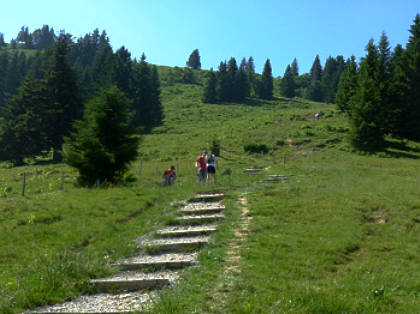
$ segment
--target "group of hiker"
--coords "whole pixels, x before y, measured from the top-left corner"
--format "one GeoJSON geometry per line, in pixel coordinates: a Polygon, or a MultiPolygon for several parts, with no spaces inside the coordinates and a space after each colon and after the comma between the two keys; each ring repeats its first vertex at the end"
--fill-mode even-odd
{"type": "MultiPolygon", "coordinates": [[[[196,161],[195,166],[197,170],[197,183],[207,183],[210,179],[211,176],[215,185],[216,181],[216,168],[218,168],[218,162],[215,154],[211,151],[208,153],[206,149],[203,149],[202,154],[198,157],[196,161]]],[[[174,184],[176,179],[176,175],[175,166],[171,166],[170,168],[164,171],[163,176],[164,181],[163,182],[164,185],[170,185],[174,184]]]]}

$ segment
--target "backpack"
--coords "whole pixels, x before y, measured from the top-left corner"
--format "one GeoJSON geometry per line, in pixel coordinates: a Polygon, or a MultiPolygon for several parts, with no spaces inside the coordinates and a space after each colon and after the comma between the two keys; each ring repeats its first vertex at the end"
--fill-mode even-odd
{"type": "Polygon", "coordinates": [[[208,158],[207,162],[209,163],[213,163],[215,160],[215,155],[213,154],[211,154],[208,158]]]}

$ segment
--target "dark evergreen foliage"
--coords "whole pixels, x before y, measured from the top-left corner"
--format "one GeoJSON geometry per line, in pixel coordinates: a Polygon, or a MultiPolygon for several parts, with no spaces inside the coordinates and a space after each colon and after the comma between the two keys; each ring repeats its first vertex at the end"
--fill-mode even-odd
{"type": "Polygon", "coordinates": [[[115,85],[106,89],[101,90],[98,96],[87,104],[83,120],[75,123],[75,131],[70,138],[66,138],[63,147],[63,151],[64,161],[69,165],[78,169],[79,173],[78,182],[84,186],[93,186],[98,179],[101,183],[105,181],[112,182],[120,181],[119,180],[127,170],[130,163],[136,159],[139,142],[139,137],[134,135],[134,129],[129,126],[129,101],[124,95],[115,85]]]}
{"type": "Polygon", "coordinates": [[[272,70],[270,62],[270,59],[267,59],[265,63],[264,68],[261,79],[261,83],[259,89],[259,94],[261,98],[266,99],[271,99],[273,96],[273,83],[272,70]]]}
{"type": "Polygon", "coordinates": [[[229,75],[227,71],[227,66],[226,61],[220,63],[217,78],[217,96],[218,100],[223,101],[225,101],[229,99],[229,92],[230,94],[229,87],[230,82],[229,79],[229,75]]]}
{"type": "Polygon", "coordinates": [[[218,99],[217,98],[217,89],[216,91],[217,85],[217,80],[216,75],[213,70],[212,68],[208,74],[208,77],[204,87],[204,91],[203,102],[206,103],[217,103],[218,99]]]}
{"type": "Polygon", "coordinates": [[[187,67],[197,70],[201,69],[201,63],[200,58],[199,51],[200,50],[196,49],[190,54],[188,61],[186,63],[187,67]]]}
{"type": "Polygon", "coordinates": [[[3,47],[7,46],[6,45],[4,38],[4,34],[0,32],[0,49],[3,47]]]}
{"type": "MultiPolygon", "coordinates": [[[[410,28],[410,35],[403,55],[400,62],[397,64],[396,74],[398,82],[403,93],[403,99],[400,100],[400,104],[403,105],[399,128],[399,133],[404,137],[415,140],[420,140],[420,56],[420,14],[417,14],[410,28]]],[[[394,84],[396,83],[394,77],[394,84]]]]}
{"type": "Polygon", "coordinates": [[[44,84],[28,76],[18,89],[18,93],[9,99],[7,105],[2,109],[1,113],[2,119],[0,119],[0,160],[7,160],[11,161],[16,165],[22,165],[24,158],[36,154],[40,154],[43,149],[47,148],[45,145],[45,140],[46,134],[42,131],[46,128],[44,119],[45,113],[45,104],[47,100],[44,84]]]}
{"type": "Polygon", "coordinates": [[[73,121],[80,118],[82,114],[82,106],[78,96],[78,90],[76,84],[76,78],[74,73],[67,61],[67,55],[71,38],[67,35],[61,34],[53,48],[53,53],[49,61],[48,69],[45,75],[45,81],[48,98],[45,121],[45,125],[49,146],[53,148],[55,153],[53,158],[60,159],[59,154],[56,154],[61,147],[63,142],[63,136],[69,135],[72,128],[73,121]]]}
{"type": "Polygon", "coordinates": [[[295,77],[299,76],[299,72],[297,59],[295,58],[292,63],[291,66],[291,72],[294,77],[295,77]]]}
{"type": "Polygon", "coordinates": [[[247,72],[247,62],[245,58],[243,58],[239,67],[235,80],[236,88],[235,88],[237,92],[235,100],[238,101],[243,101],[246,97],[250,96],[250,91],[251,87],[250,85],[249,76],[247,72]]]}
{"type": "Polygon", "coordinates": [[[358,87],[357,65],[354,56],[347,60],[345,69],[341,76],[338,87],[338,90],[335,97],[335,101],[338,107],[341,111],[346,112],[349,110],[350,101],[356,91],[358,87]]]}
{"type": "Polygon", "coordinates": [[[351,111],[350,115],[351,129],[351,133],[350,138],[353,145],[356,149],[366,151],[376,151],[384,148],[384,135],[382,115],[382,102],[378,79],[379,75],[378,67],[379,65],[379,56],[377,48],[371,39],[366,49],[368,53],[361,63],[358,80],[358,88],[351,100],[351,111]]]}
{"type": "Polygon", "coordinates": [[[322,69],[319,57],[319,55],[317,55],[315,59],[311,68],[309,77],[310,81],[310,83],[307,89],[306,96],[308,99],[316,101],[322,101],[323,99],[322,87],[321,83],[322,69]]]}
{"type": "Polygon", "coordinates": [[[293,73],[292,68],[289,64],[286,68],[284,75],[281,81],[280,89],[281,93],[283,96],[291,98],[295,96],[295,77],[293,73]]]}
{"type": "Polygon", "coordinates": [[[248,59],[246,67],[246,71],[248,75],[248,79],[250,87],[250,94],[254,94],[253,95],[257,94],[257,88],[255,80],[255,68],[254,61],[252,56],[251,55],[248,59]]]}

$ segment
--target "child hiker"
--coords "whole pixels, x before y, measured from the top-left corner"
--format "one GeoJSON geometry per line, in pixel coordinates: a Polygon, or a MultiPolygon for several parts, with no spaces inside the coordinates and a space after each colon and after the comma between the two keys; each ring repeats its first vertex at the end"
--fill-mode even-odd
{"type": "Polygon", "coordinates": [[[165,170],[165,171],[163,174],[164,181],[163,184],[166,185],[170,185],[174,184],[176,177],[175,166],[172,165],[169,169],[165,170]]]}

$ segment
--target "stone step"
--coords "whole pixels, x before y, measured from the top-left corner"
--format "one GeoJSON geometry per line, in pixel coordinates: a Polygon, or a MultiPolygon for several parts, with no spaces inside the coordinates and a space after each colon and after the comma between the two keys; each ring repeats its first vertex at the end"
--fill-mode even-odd
{"type": "Polygon", "coordinates": [[[189,200],[189,202],[193,202],[210,201],[218,201],[223,199],[224,198],[224,194],[222,193],[201,193],[203,194],[198,194],[193,197],[189,200]]]}
{"type": "Polygon", "coordinates": [[[210,222],[218,221],[224,219],[224,215],[219,213],[217,214],[211,214],[191,215],[186,215],[178,217],[176,217],[176,221],[181,224],[202,224],[210,222]]]}
{"type": "Polygon", "coordinates": [[[244,172],[242,173],[254,175],[258,175],[261,174],[261,173],[263,169],[253,168],[249,168],[242,171],[244,172]]]}
{"type": "Polygon", "coordinates": [[[182,268],[188,266],[194,265],[196,260],[196,253],[188,254],[178,254],[170,253],[168,254],[164,254],[151,256],[149,255],[133,257],[128,259],[122,260],[114,264],[114,265],[119,267],[125,270],[154,269],[152,270],[161,269],[171,269],[182,268]]]}
{"type": "Polygon", "coordinates": [[[225,208],[221,206],[212,206],[214,207],[207,206],[209,207],[204,207],[188,208],[188,207],[179,209],[181,210],[178,211],[183,214],[198,215],[206,214],[219,213],[225,208]]]}
{"type": "Polygon", "coordinates": [[[211,224],[213,225],[195,226],[197,227],[189,226],[179,226],[170,227],[163,229],[157,231],[156,234],[158,237],[187,237],[203,235],[208,235],[215,231],[216,231],[217,225],[211,224]]]}
{"type": "Polygon", "coordinates": [[[98,294],[81,296],[71,301],[59,304],[49,306],[39,307],[33,310],[24,312],[25,313],[106,313],[131,313],[135,312],[137,313],[142,311],[153,302],[151,301],[156,298],[157,292],[139,291],[134,292],[126,292],[114,294],[106,293],[100,293],[98,294]]]}
{"type": "Polygon", "coordinates": [[[151,273],[147,273],[136,271],[128,271],[120,273],[111,277],[98,279],[94,279],[90,280],[90,283],[95,286],[98,290],[102,291],[106,291],[110,290],[115,291],[132,291],[142,289],[158,289],[168,285],[172,283],[176,280],[178,276],[173,272],[167,270],[165,271],[155,272],[151,273]]]}
{"type": "Polygon", "coordinates": [[[187,250],[196,249],[201,247],[208,243],[210,237],[206,236],[198,236],[194,237],[173,238],[163,239],[157,239],[153,240],[143,241],[139,243],[141,248],[144,249],[151,254],[167,251],[183,250],[187,250]]]}

